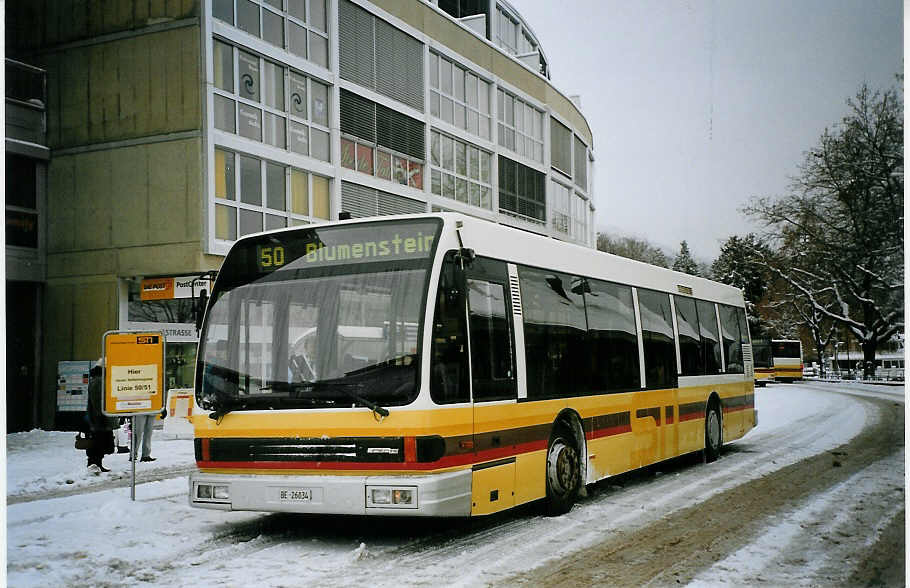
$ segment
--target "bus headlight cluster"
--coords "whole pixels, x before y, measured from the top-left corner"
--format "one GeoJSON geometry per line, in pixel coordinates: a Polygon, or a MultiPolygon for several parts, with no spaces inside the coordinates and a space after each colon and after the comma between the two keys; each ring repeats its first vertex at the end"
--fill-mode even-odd
{"type": "Polygon", "coordinates": [[[195,498],[199,500],[212,501],[230,501],[230,493],[229,486],[225,485],[220,485],[201,483],[197,483],[196,486],[195,498]]]}
{"type": "Polygon", "coordinates": [[[367,486],[367,507],[388,508],[417,508],[417,487],[372,486],[367,486]]]}

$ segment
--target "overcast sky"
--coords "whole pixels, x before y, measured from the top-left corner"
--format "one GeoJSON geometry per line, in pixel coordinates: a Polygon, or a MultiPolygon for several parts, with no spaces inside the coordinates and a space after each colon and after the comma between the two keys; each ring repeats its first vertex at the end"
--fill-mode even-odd
{"type": "Polygon", "coordinates": [[[535,32],[549,60],[553,84],[567,95],[580,94],[583,112],[594,132],[596,228],[610,232],[643,237],[675,254],[684,238],[697,259],[712,262],[725,238],[757,229],[738,210],[754,196],[785,194],[806,150],[816,146],[824,128],[834,126],[847,112],[846,99],[855,95],[863,82],[880,89],[895,85],[894,74],[903,72],[903,8],[901,0],[510,0],[535,32]]]}

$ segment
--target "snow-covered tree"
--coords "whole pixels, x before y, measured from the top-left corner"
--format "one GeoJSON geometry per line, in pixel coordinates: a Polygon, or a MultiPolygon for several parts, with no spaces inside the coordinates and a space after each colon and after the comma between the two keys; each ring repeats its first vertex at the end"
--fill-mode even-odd
{"type": "Polygon", "coordinates": [[[600,231],[597,235],[597,249],[606,252],[658,266],[668,268],[669,264],[667,257],[660,248],[643,239],[625,236],[613,236],[600,231]]]}
{"type": "Polygon", "coordinates": [[[672,266],[673,270],[693,275],[699,275],[698,268],[698,264],[693,258],[691,254],[686,240],[683,240],[680,244],[680,250],[672,266]]]}
{"type": "Polygon", "coordinates": [[[768,289],[769,273],[762,263],[771,254],[769,249],[753,232],[743,237],[734,235],[728,238],[721,247],[720,253],[710,267],[710,276],[714,280],[737,287],[743,290],[752,337],[762,336],[766,330],[755,307],[768,289]]]}
{"type": "Polygon", "coordinates": [[[764,198],[756,200],[745,210],[765,223],[779,247],[781,255],[767,266],[820,314],[846,327],[860,343],[863,350],[866,376],[874,372],[875,348],[903,329],[903,111],[901,98],[897,91],[874,92],[864,85],[853,99],[847,101],[850,112],[835,128],[825,130],[818,145],[808,152],[790,194],[776,199],[764,198]]]}

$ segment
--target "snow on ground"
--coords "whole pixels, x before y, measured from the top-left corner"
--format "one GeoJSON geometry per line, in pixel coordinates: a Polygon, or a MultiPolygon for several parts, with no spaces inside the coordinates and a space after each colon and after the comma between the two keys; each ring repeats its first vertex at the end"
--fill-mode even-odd
{"type": "Polygon", "coordinates": [[[904,452],[901,451],[858,472],[829,490],[804,503],[794,511],[783,516],[780,521],[766,528],[765,532],[753,542],[706,570],[689,585],[697,587],[756,585],[769,582],[768,574],[773,574],[771,581],[792,586],[818,584],[820,578],[831,580],[839,578],[826,578],[826,567],[836,574],[842,571],[841,564],[855,555],[856,543],[848,539],[862,536],[864,548],[873,545],[888,524],[905,507],[902,490],[904,483],[904,452]]]}
{"type": "MultiPolygon", "coordinates": [[[[736,484],[732,478],[754,477],[846,442],[862,429],[867,417],[863,403],[827,391],[824,385],[769,386],[755,391],[760,426],[734,445],[743,447],[713,465],[699,466],[622,489],[600,491],[561,518],[521,515],[424,549],[412,525],[403,536],[395,533],[397,520],[377,519],[370,525],[382,531],[347,534],[332,531],[348,523],[345,518],[294,518],[295,524],[315,524],[314,528],[270,531],[282,515],[193,509],[188,505],[186,476],[138,484],[135,503],[130,499],[128,454],[107,455],[104,462],[113,472],[94,476],[86,471],[84,453],[73,448],[73,433],[35,431],[7,435],[7,492],[10,499],[39,491],[81,487],[109,480],[111,489],[12,504],[7,507],[7,579],[10,586],[100,586],[142,582],[148,586],[331,585],[397,586],[404,585],[472,585],[494,582],[557,555],[593,544],[618,524],[647,524],[648,516],[655,517],[736,484]],[[822,413],[830,416],[823,430],[803,431],[822,413]],[[645,510],[643,503],[649,500],[658,507],[645,510]],[[498,562],[482,554],[500,553],[498,562]]],[[[852,487],[847,481],[793,515],[756,542],[758,548],[733,555],[716,565],[726,568],[758,569],[779,550],[772,533],[784,533],[820,509],[828,508],[852,487]]],[[[141,474],[193,466],[193,448],[191,440],[166,439],[158,429],[152,443],[153,463],[136,463],[141,474]]],[[[903,389],[895,389],[894,398],[902,397],[903,389]]],[[[873,479],[879,471],[863,473],[873,479]]]]}
{"type": "MultiPolygon", "coordinates": [[[[42,491],[61,490],[87,486],[105,479],[112,480],[131,477],[131,464],[128,460],[129,453],[104,456],[103,464],[112,471],[96,476],[87,471],[84,451],[74,449],[74,432],[32,430],[32,431],[7,435],[7,495],[12,496],[42,491]]],[[[153,431],[152,456],[156,458],[156,462],[136,462],[136,474],[177,467],[190,467],[195,463],[192,440],[179,440],[164,435],[163,430],[153,431]]]]}

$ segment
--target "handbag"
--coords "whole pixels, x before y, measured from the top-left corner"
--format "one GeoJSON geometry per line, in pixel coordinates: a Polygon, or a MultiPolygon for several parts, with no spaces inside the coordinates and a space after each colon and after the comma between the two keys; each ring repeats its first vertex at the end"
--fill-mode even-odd
{"type": "Polygon", "coordinates": [[[74,445],[75,449],[81,450],[85,450],[93,448],[95,443],[93,439],[84,433],[80,432],[75,437],[74,445]]]}

